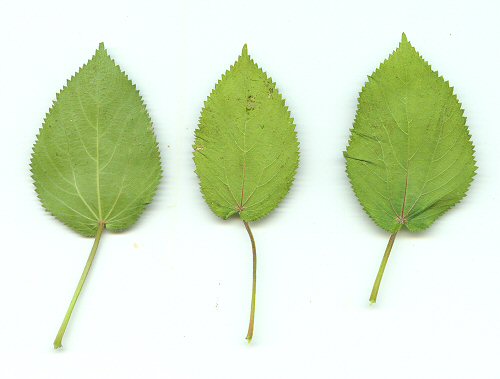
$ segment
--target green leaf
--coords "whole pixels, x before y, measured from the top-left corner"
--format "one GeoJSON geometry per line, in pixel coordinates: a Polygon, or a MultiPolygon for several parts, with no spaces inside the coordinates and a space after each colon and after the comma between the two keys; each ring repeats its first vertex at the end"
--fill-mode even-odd
{"type": "MultiPolygon", "coordinates": [[[[103,230],[120,231],[127,229],[135,223],[147,204],[151,202],[158,186],[161,175],[161,166],[159,152],[151,121],[144,104],[136,88],[110,57],[101,43],[94,56],[73,76],[56,96],[56,100],[48,113],[33,150],[31,166],[36,191],[44,208],[62,222],[82,235],[96,237],[92,258],[103,230]]],[[[75,294],[75,302],[88,271],[89,265],[75,294]]],[[[64,322],[68,323],[74,302],[64,322]]]]}
{"type": "MultiPolygon", "coordinates": [[[[208,98],[202,111],[194,145],[194,160],[200,181],[201,190],[207,203],[215,214],[224,219],[237,215],[243,220],[254,246],[254,242],[247,222],[259,220],[273,210],[287,194],[293,182],[299,159],[298,142],[293,121],[283,99],[272,80],[259,68],[249,56],[245,44],[241,55],[235,64],[225,73],[208,98]]],[[[247,339],[251,339],[250,327],[247,339]]]]}
{"type": "Polygon", "coordinates": [[[449,84],[421,57],[404,35],[398,48],[369,78],[360,95],[358,108],[348,147],[345,153],[348,175],[355,193],[364,209],[377,225],[391,233],[392,235],[371,299],[374,303],[382,274],[396,234],[402,227],[414,232],[426,229],[440,216],[464,197],[470,185],[476,169],[473,147],[460,103],[449,84]]]}

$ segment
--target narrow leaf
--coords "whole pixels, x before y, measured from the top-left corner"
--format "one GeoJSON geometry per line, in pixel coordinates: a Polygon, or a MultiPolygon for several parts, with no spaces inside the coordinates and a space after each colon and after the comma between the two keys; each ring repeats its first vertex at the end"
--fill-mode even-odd
{"type": "Polygon", "coordinates": [[[83,236],[96,237],[96,242],[54,346],[58,348],[75,304],[93,259],[103,230],[120,231],[127,229],[135,223],[147,204],[151,202],[158,186],[161,175],[160,157],[150,118],[137,89],[110,57],[101,43],[94,56],[73,76],[56,96],[56,100],[48,113],[33,149],[31,168],[36,191],[44,208],[62,222],[83,236]]]}
{"type": "Polygon", "coordinates": [[[397,232],[403,228],[416,232],[428,228],[433,222],[465,196],[476,170],[473,147],[460,103],[449,84],[421,57],[404,35],[398,48],[369,78],[360,95],[357,113],[347,150],[344,154],[346,158],[347,173],[355,193],[364,209],[377,225],[392,234],[370,301],[375,302],[382,274],[397,232]]]}
{"type": "Polygon", "coordinates": [[[276,88],[275,84],[254,62],[249,56],[245,44],[241,55],[237,61],[217,84],[205,103],[195,135],[194,159],[202,193],[207,203],[215,214],[225,220],[237,214],[244,223],[252,243],[254,262],[254,279],[251,318],[247,340],[252,339],[255,299],[255,275],[256,263],[255,242],[248,223],[262,218],[274,209],[287,194],[292,184],[298,165],[298,142],[293,121],[283,99],[276,88]]]}

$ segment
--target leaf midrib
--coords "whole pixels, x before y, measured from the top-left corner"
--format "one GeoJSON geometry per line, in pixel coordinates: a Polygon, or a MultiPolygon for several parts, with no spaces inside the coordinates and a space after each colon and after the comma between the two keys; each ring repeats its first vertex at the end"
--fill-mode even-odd
{"type": "Polygon", "coordinates": [[[104,221],[102,218],[101,194],[100,183],[100,149],[99,138],[100,140],[99,133],[99,120],[100,106],[97,101],[96,107],[97,105],[96,128],[96,180],[97,196],[98,204],[99,222],[104,221]]]}

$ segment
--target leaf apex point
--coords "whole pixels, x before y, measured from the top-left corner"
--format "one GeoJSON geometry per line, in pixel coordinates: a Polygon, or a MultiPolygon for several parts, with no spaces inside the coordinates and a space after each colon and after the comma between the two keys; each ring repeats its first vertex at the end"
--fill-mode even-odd
{"type": "Polygon", "coordinates": [[[248,51],[248,47],[246,42],[243,46],[241,56],[243,57],[247,57],[249,56],[248,51]]]}

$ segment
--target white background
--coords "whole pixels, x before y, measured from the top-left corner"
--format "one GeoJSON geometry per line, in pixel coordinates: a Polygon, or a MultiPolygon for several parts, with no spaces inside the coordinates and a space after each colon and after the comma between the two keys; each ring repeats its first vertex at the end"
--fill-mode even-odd
{"type": "Polygon", "coordinates": [[[0,205],[0,378],[255,378],[373,378],[500,378],[500,255],[498,251],[499,127],[500,5],[494,1],[264,1],[86,1],[75,3],[68,1],[2,1],[0,5],[0,164],[1,168],[0,205]],[[35,196],[29,172],[30,153],[37,131],[57,92],[77,69],[90,58],[101,41],[140,89],[152,117],[160,145],[165,173],[158,195],[135,227],[120,235],[106,233],[67,332],[62,351],[53,352],[52,343],[86,261],[92,244],[46,214],[35,196]],[[398,46],[402,31],[429,62],[452,83],[464,107],[475,146],[479,170],[467,198],[424,233],[398,235],[375,307],[367,300],[389,236],[373,224],[359,206],[346,179],[342,155],[355,114],[357,96],[368,75],[398,46]],[[240,220],[221,221],[212,214],[200,195],[192,157],[193,134],[202,104],[220,76],[238,56],[244,43],[248,43],[250,53],[277,83],[295,119],[301,146],[301,160],[294,186],[285,201],[266,219],[253,225],[259,256],[255,341],[249,346],[245,340],[251,291],[251,253],[248,237],[240,220]]]}

